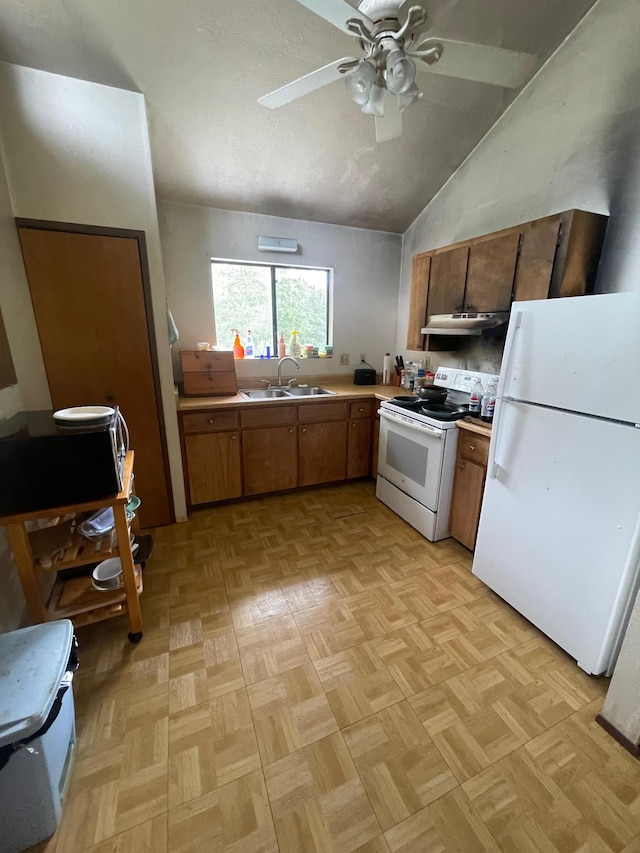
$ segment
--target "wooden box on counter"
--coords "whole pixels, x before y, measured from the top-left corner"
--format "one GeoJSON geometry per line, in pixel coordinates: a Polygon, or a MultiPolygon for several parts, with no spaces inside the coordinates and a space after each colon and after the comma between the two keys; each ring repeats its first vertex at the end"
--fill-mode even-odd
{"type": "Polygon", "coordinates": [[[182,350],[180,353],[183,378],[184,396],[222,396],[237,394],[237,383],[233,351],[182,350]]]}

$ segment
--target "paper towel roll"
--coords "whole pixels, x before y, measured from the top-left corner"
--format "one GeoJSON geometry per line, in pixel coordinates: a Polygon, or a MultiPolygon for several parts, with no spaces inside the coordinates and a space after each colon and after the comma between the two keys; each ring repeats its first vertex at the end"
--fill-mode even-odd
{"type": "Polygon", "coordinates": [[[394,371],[393,359],[390,353],[385,353],[383,361],[383,384],[387,385],[392,383],[392,378],[394,371]]]}

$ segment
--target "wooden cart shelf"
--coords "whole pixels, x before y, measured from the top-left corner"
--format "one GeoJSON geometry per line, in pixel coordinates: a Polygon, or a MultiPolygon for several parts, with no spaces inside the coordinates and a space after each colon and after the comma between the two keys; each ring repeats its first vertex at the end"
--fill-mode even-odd
{"type": "Polygon", "coordinates": [[[126,485],[118,495],[96,501],[29,512],[0,518],[0,525],[6,527],[31,619],[36,623],[69,617],[77,627],[117,616],[126,611],[129,618],[131,642],[138,642],[142,636],[142,622],[139,597],[143,589],[141,567],[134,568],[130,539],[130,525],[127,518],[126,505],[132,496],[134,452],[128,451],[123,468],[123,481],[126,485]],[[53,527],[59,520],[110,507],[114,510],[115,533],[108,534],[100,540],[88,540],[76,531],[71,534],[71,544],[52,559],[50,567],[40,566],[34,555],[30,535],[26,528],[27,521],[49,519],[53,527]],[[123,587],[109,592],[96,590],[92,585],[90,576],[56,581],[48,602],[45,602],[37,574],[43,571],[57,571],[98,562],[119,555],[122,565],[123,587]]]}

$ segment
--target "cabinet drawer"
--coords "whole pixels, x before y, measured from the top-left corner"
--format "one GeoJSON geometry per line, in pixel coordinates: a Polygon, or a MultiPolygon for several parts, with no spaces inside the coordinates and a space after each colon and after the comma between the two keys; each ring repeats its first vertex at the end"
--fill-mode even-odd
{"type": "Polygon", "coordinates": [[[194,413],[186,413],[182,415],[183,434],[193,434],[211,432],[234,429],[238,428],[238,413],[234,410],[226,410],[224,411],[214,411],[194,413]]]}
{"type": "Polygon", "coordinates": [[[299,405],[298,418],[299,422],[304,423],[318,422],[332,420],[346,420],[348,416],[348,403],[342,402],[327,401],[319,403],[307,403],[299,405]]]}
{"type": "Polygon", "coordinates": [[[373,401],[369,399],[360,401],[351,403],[350,406],[349,419],[363,418],[371,418],[373,407],[373,401]]]}
{"type": "Polygon", "coordinates": [[[241,411],[241,423],[242,427],[251,427],[274,426],[287,425],[295,423],[295,406],[280,405],[276,406],[266,406],[259,408],[246,409],[241,411]]]}
{"type": "Polygon", "coordinates": [[[461,431],[462,433],[459,438],[458,451],[458,455],[462,458],[477,462],[483,465],[487,465],[488,459],[489,443],[489,439],[483,436],[466,431],[461,431]]]}

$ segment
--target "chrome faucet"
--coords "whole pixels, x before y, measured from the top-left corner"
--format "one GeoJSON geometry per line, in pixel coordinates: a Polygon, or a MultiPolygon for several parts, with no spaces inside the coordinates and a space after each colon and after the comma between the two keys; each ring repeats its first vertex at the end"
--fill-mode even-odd
{"type": "Polygon", "coordinates": [[[282,371],[282,366],[284,362],[289,361],[293,362],[299,371],[300,366],[297,360],[290,356],[285,356],[279,360],[278,365],[277,372],[277,376],[278,382],[277,387],[282,387],[282,379],[281,375],[282,371]]]}

